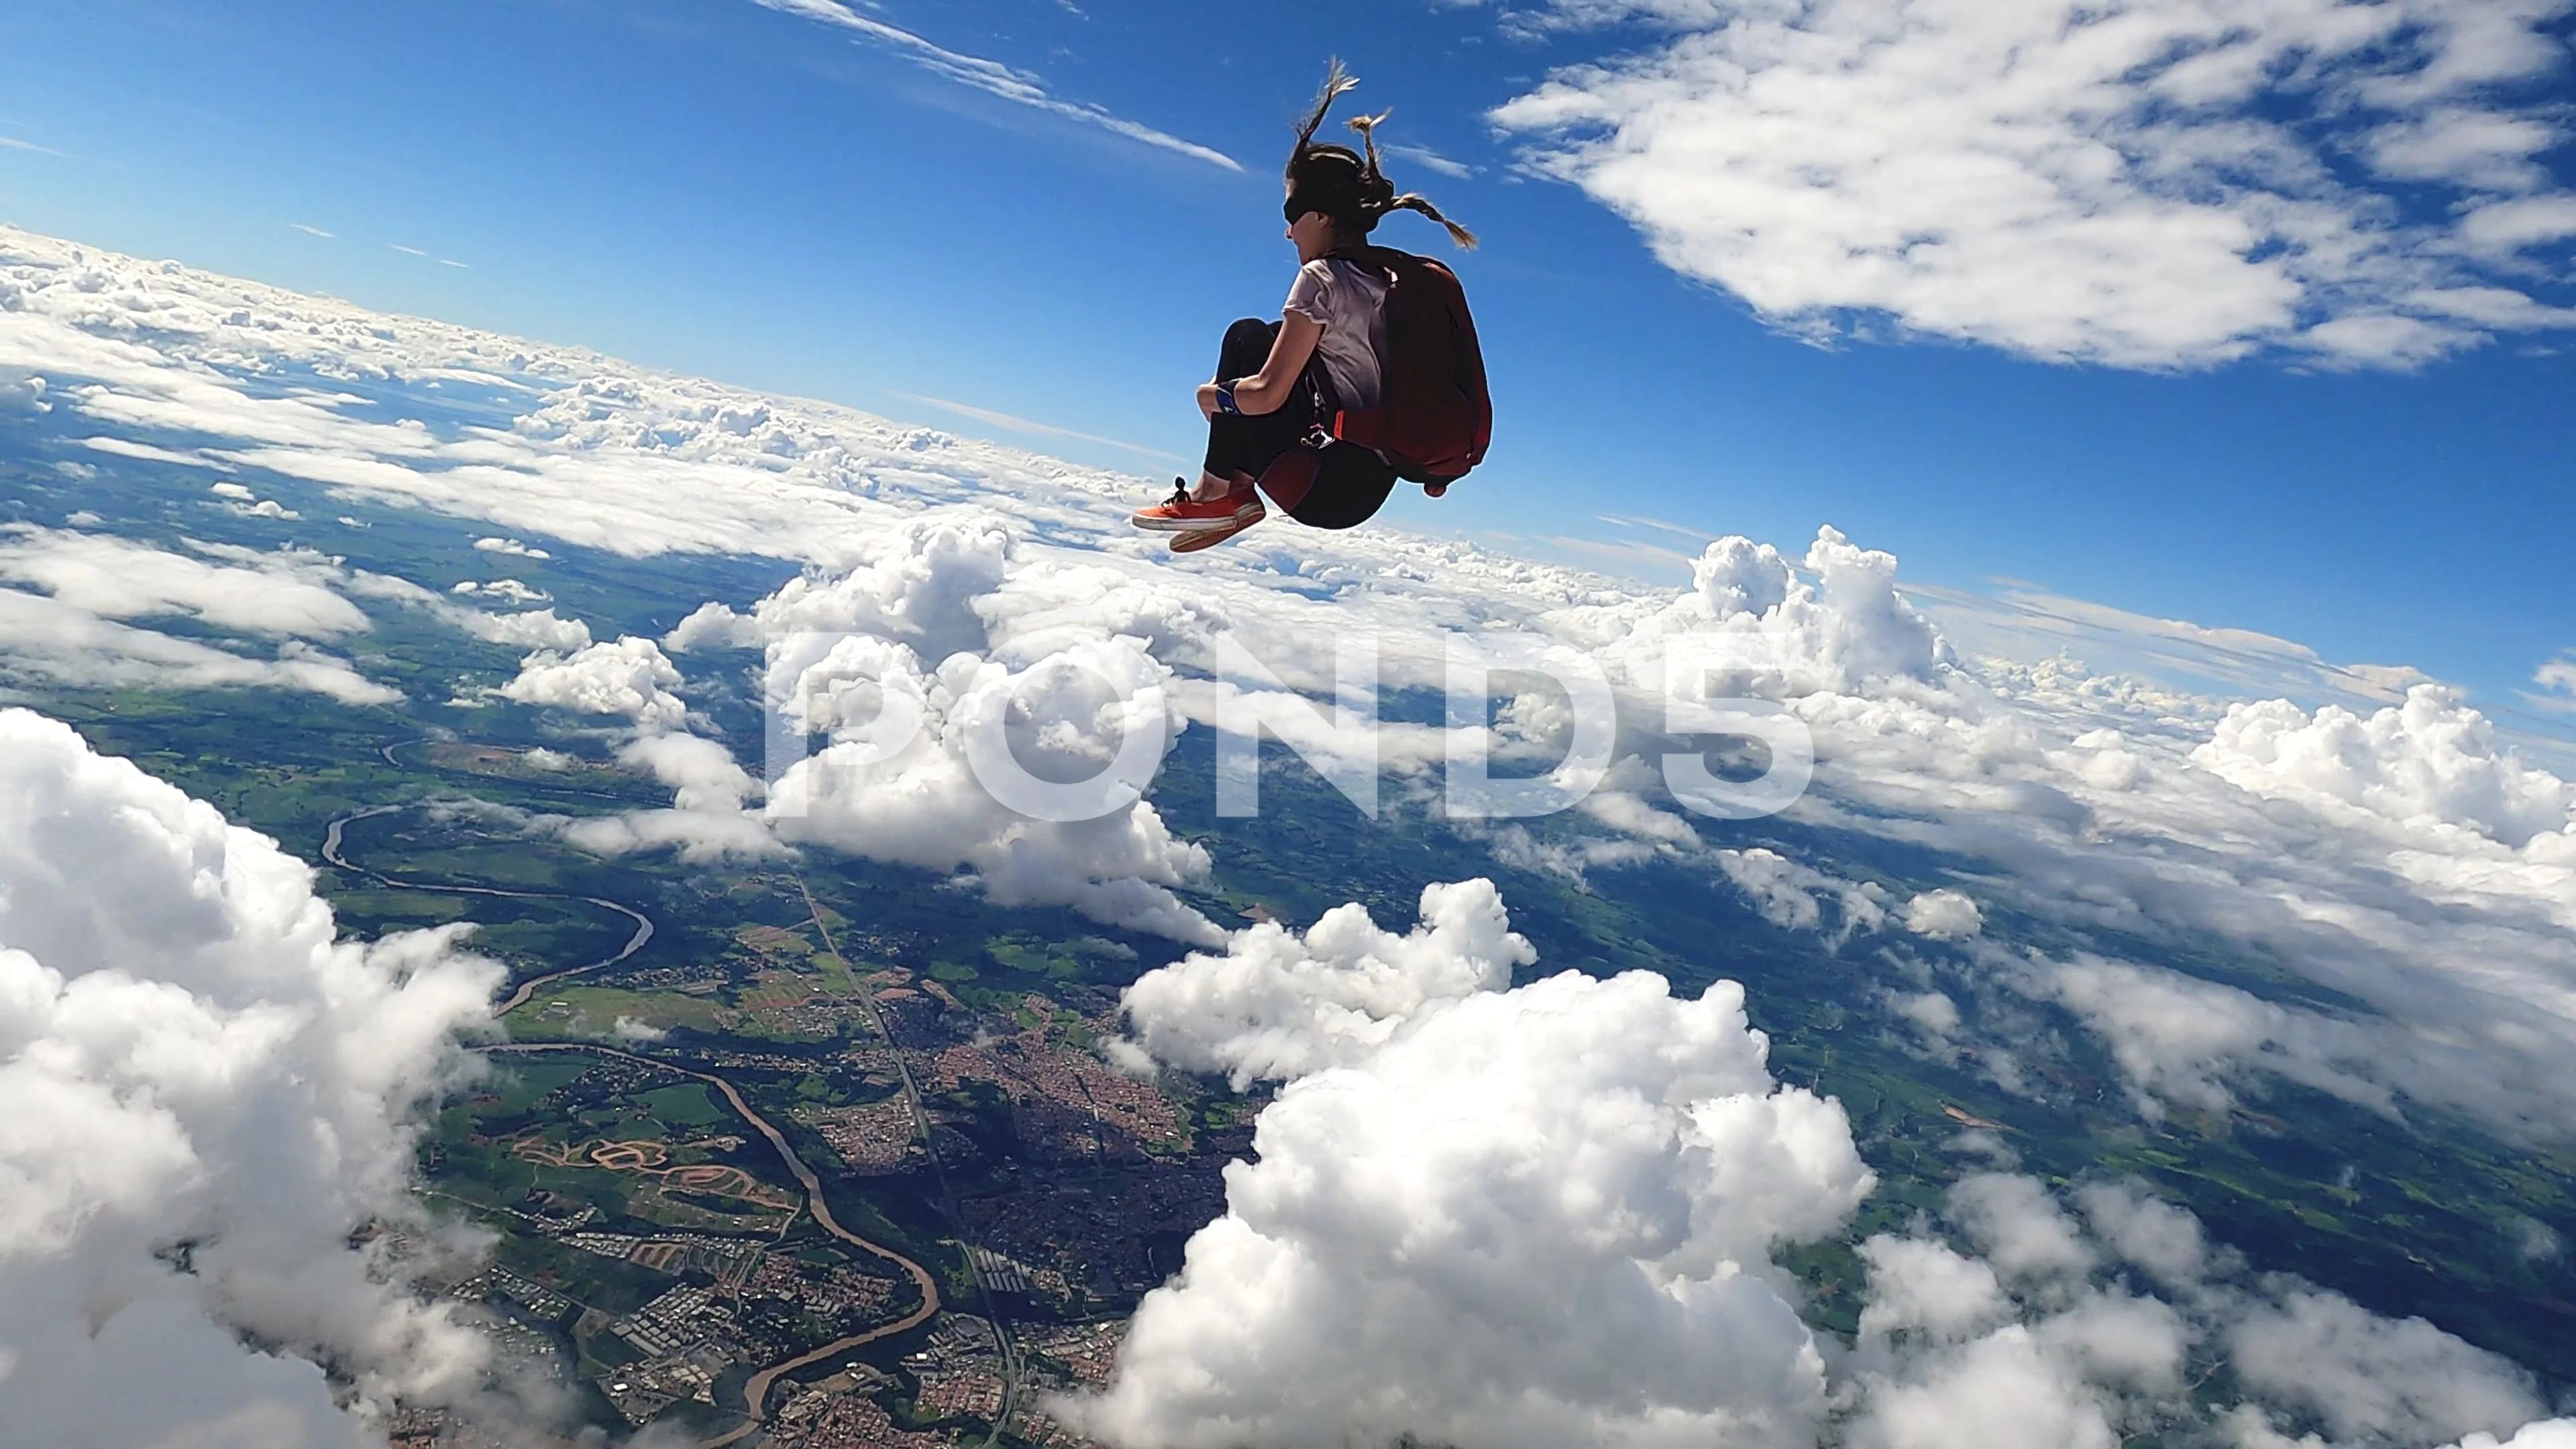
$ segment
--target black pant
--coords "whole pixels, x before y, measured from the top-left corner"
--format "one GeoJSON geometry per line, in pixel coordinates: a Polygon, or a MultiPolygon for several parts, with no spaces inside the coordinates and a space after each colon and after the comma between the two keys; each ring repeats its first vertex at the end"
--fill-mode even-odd
{"type": "MultiPolygon", "coordinates": [[[[1311,360],[1288,402],[1274,412],[1255,416],[1218,415],[1211,419],[1205,470],[1222,479],[1244,474],[1264,481],[1264,490],[1295,520],[1317,528],[1344,529],[1364,522],[1381,508],[1397,480],[1393,469],[1369,449],[1337,442],[1315,447],[1308,440],[1315,427],[1329,420],[1334,403],[1328,378],[1319,358],[1311,360]]],[[[1268,358],[1281,324],[1246,317],[1231,324],[1225,336],[1215,381],[1235,380],[1258,373],[1268,358]]]]}

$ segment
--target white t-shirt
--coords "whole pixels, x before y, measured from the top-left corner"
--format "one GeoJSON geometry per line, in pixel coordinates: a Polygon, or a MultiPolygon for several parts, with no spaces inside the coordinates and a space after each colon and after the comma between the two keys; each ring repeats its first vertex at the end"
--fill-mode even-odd
{"type": "Polygon", "coordinates": [[[1375,271],[1344,260],[1325,258],[1302,265],[1282,309],[1319,323],[1324,330],[1316,346],[1341,408],[1356,411],[1378,406],[1382,392],[1380,360],[1386,347],[1385,296],[1388,289],[1385,279],[1375,271]]]}

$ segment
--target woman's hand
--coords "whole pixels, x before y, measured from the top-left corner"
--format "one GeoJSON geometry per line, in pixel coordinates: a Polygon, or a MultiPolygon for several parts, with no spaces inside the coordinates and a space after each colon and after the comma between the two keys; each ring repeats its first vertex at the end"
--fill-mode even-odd
{"type": "Polygon", "coordinates": [[[1273,413],[1290,401],[1324,331],[1321,323],[1292,310],[1285,314],[1271,351],[1260,373],[1234,381],[1234,397],[1241,412],[1249,417],[1273,413]]]}
{"type": "Polygon", "coordinates": [[[1212,382],[1199,385],[1196,391],[1196,400],[1204,418],[1213,419],[1219,412],[1219,394],[1217,384],[1212,382]]]}

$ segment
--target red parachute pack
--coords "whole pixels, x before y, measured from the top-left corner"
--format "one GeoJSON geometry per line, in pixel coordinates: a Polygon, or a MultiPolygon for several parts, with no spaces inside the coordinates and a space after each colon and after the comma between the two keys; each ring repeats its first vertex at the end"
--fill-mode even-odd
{"type": "Polygon", "coordinates": [[[1386,301],[1387,355],[1382,360],[1382,396],[1378,408],[1337,411],[1330,431],[1337,439],[1380,451],[1403,479],[1421,483],[1435,497],[1483,460],[1490,442],[1492,410],[1476,329],[1456,274],[1438,261],[1390,248],[1371,246],[1333,254],[1378,272],[1390,282],[1386,301]]]}

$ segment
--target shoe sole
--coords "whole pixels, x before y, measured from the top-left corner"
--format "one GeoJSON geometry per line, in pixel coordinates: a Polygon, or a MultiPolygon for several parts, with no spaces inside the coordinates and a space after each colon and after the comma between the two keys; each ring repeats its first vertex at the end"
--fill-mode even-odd
{"type": "Polygon", "coordinates": [[[1214,527],[1173,534],[1169,549],[1173,554],[1185,554],[1203,550],[1225,541],[1245,531],[1261,519],[1257,517],[1251,521],[1224,524],[1214,527]]]}
{"type": "Polygon", "coordinates": [[[1199,518],[1149,517],[1142,514],[1131,515],[1131,523],[1140,530],[1173,533],[1191,533],[1223,528],[1240,529],[1262,521],[1266,516],[1266,508],[1256,500],[1238,508],[1230,520],[1223,517],[1199,518]]]}

